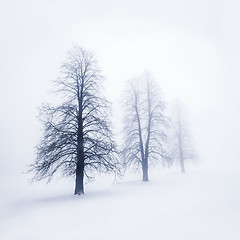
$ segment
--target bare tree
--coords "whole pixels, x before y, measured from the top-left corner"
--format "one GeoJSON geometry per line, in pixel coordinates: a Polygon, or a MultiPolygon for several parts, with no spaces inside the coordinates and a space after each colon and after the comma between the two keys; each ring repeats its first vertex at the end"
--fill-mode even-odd
{"type": "Polygon", "coordinates": [[[172,123],[171,132],[169,138],[169,147],[168,152],[169,154],[168,163],[170,166],[175,162],[179,162],[181,168],[181,172],[186,172],[185,167],[185,160],[190,159],[195,159],[197,155],[192,143],[192,138],[190,134],[190,131],[188,127],[189,125],[186,120],[184,116],[182,104],[178,102],[175,107],[175,115],[172,119],[172,123]]]}
{"type": "Polygon", "coordinates": [[[166,118],[164,114],[165,105],[161,98],[161,94],[158,86],[151,78],[148,73],[130,82],[129,81],[126,93],[124,108],[125,112],[124,125],[124,144],[122,153],[125,166],[133,165],[136,169],[141,166],[143,174],[143,181],[148,181],[148,171],[149,161],[153,163],[164,159],[165,153],[163,144],[166,137],[165,131],[166,125],[166,118]]]}
{"type": "Polygon", "coordinates": [[[61,96],[61,104],[57,106],[44,105],[40,110],[40,118],[44,125],[44,134],[40,144],[37,148],[37,157],[35,161],[31,166],[30,171],[36,172],[34,179],[39,180],[46,178],[51,179],[55,172],[61,169],[62,175],[69,176],[75,175],[75,190],[74,194],[84,194],[84,175],[88,178],[92,177],[92,171],[104,172],[109,171],[119,172],[118,160],[115,155],[116,150],[115,143],[112,138],[113,136],[108,118],[110,113],[110,104],[101,94],[103,78],[97,65],[94,55],[90,52],[79,47],[75,46],[72,50],[68,52],[67,59],[61,68],[61,77],[55,81],[56,85],[55,92],[61,96]]]}

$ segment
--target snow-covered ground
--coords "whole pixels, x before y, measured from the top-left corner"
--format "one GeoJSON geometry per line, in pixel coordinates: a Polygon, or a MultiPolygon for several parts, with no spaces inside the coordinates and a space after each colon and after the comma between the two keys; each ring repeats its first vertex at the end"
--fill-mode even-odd
{"type": "Polygon", "coordinates": [[[170,240],[214,240],[240,240],[240,191],[239,184],[240,177],[236,173],[205,171],[192,171],[184,175],[174,170],[155,170],[150,172],[150,182],[146,183],[141,182],[138,175],[133,175],[126,177],[117,183],[113,183],[112,178],[108,177],[99,177],[96,181],[86,185],[86,194],[82,196],[73,196],[73,183],[69,181],[61,181],[48,184],[41,183],[27,184],[24,179],[14,184],[1,182],[1,193],[0,240],[41,240],[45,239],[70,240],[76,239],[95,240],[155,239],[170,240]]]}

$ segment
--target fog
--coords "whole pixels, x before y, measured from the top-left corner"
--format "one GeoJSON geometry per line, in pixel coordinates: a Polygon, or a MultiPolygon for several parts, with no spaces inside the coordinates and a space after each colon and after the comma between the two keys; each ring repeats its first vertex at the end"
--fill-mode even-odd
{"type": "Polygon", "coordinates": [[[34,157],[34,145],[38,142],[40,125],[36,117],[38,105],[50,99],[48,92],[51,88],[50,81],[55,79],[58,75],[59,67],[64,60],[66,51],[75,43],[96,53],[101,68],[106,79],[105,86],[109,99],[113,102],[115,109],[118,104],[125,81],[146,70],[150,71],[161,86],[166,99],[170,102],[179,97],[185,104],[191,123],[196,143],[202,160],[206,166],[236,169],[238,164],[239,110],[238,104],[239,100],[238,92],[239,88],[237,67],[239,62],[239,34],[237,30],[239,19],[237,11],[237,1],[147,1],[121,1],[117,3],[110,1],[43,1],[39,2],[33,1],[1,1],[1,57],[1,153],[1,173],[11,172],[15,166],[19,170],[23,171],[27,163],[31,162],[34,157]]]}
{"type": "MultiPolygon", "coordinates": [[[[206,0],[198,1],[194,0],[144,1],[130,0],[113,1],[107,0],[99,1],[95,0],[81,1],[68,0],[54,1],[15,1],[0,1],[0,27],[1,31],[0,46],[0,77],[1,81],[0,92],[0,107],[1,111],[0,126],[0,175],[6,179],[17,182],[35,157],[35,151],[34,146],[39,142],[41,125],[37,119],[38,111],[37,107],[51,99],[49,92],[52,88],[51,81],[57,78],[60,65],[64,60],[67,52],[75,43],[94,52],[97,57],[102,71],[106,79],[104,85],[107,97],[113,104],[114,121],[118,128],[121,123],[121,95],[125,85],[125,81],[148,70],[160,85],[166,101],[170,104],[178,98],[184,103],[194,139],[195,147],[199,155],[200,168],[211,171],[226,172],[239,172],[240,107],[240,90],[239,73],[240,53],[239,12],[240,2],[231,0],[206,0]]],[[[14,184],[5,181],[5,188],[14,184]]]]}

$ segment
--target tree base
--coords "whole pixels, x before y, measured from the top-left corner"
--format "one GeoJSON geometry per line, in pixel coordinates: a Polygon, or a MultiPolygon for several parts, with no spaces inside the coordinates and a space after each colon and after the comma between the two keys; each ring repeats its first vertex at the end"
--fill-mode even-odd
{"type": "Polygon", "coordinates": [[[75,192],[74,195],[84,195],[84,192],[75,192]]]}

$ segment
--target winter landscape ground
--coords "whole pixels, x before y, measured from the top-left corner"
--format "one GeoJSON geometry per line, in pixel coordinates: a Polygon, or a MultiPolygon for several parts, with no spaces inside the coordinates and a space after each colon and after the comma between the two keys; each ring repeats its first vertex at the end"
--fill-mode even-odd
{"type": "Polygon", "coordinates": [[[139,175],[131,174],[116,183],[110,176],[100,178],[86,186],[86,194],[82,196],[72,196],[73,183],[69,181],[61,181],[48,184],[41,183],[29,184],[23,179],[14,186],[15,190],[11,191],[8,184],[3,192],[1,200],[1,223],[0,240],[56,239],[60,240],[87,239],[156,239],[173,240],[182,239],[186,240],[219,239],[224,239],[236,240],[240,238],[239,226],[240,218],[240,190],[238,186],[240,178],[235,172],[218,172],[199,170],[193,170],[185,174],[179,173],[177,169],[173,170],[155,170],[151,172],[150,182],[145,183],[138,180],[139,175]]]}

